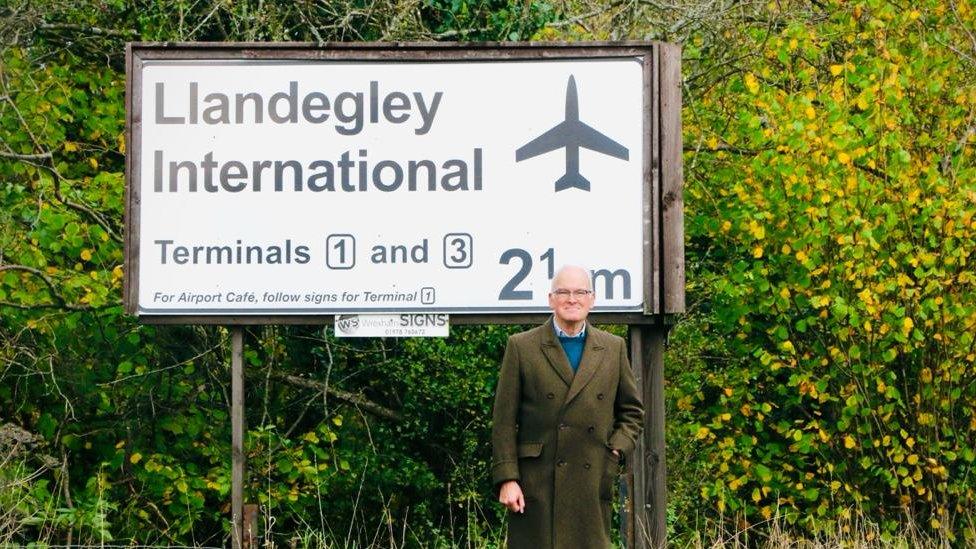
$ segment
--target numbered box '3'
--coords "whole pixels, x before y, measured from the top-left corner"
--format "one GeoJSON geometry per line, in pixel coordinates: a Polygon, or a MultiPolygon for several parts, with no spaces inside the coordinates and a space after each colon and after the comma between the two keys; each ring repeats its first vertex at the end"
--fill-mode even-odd
{"type": "Polygon", "coordinates": [[[452,269],[457,269],[470,268],[473,263],[473,239],[471,235],[467,233],[449,233],[444,236],[443,245],[444,250],[443,259],[445,267],[452,269]]]}

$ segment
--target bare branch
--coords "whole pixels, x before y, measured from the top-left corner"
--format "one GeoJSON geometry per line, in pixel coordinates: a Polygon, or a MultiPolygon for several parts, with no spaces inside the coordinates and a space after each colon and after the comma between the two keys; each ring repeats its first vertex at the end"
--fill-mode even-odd
{"type": "Polygon", "coordinates": [[[374,415],[395,421],[401,421],[401,415],[397,412],[369,400],[362,395],[332,388],[321,382],[292,375],[280,373],[270,373],[271,377],[288,383],[297,386],[327,393],[328,395],[346,403],[360,408],[374,415]]]}
{"type": "Polygon", "coordinates": [[[18,153],[0,151],[0,158],[6,158],[25,161],[52,160],[52,152],[47,152],[35,154],[16,154],[18,153]]]}
{"type": "Polygon", "coordinates": [[[113,29],[105,29],[99,27],[65,23],[42,23],[38,26],[38,30],[45,31],[68,31],[94,35],[107,36],[116,36],[126,38],[133,38],[139,35],[138,31],[131,29],[123,29],[119,30],[113,29]]]}

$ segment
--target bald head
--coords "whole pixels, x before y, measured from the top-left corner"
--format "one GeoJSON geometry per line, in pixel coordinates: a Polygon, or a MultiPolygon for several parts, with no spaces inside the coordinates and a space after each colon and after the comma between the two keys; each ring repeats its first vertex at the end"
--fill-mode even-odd
{"type": "Polygon", "coordinates": [[[592,289],[592,284],[590,275],[588,270],[581,266],[577,265],[564,265],[556,272],[551,284],[551,291],[563,287],[567,287],[567,285],[584,289],[592,289]]]}

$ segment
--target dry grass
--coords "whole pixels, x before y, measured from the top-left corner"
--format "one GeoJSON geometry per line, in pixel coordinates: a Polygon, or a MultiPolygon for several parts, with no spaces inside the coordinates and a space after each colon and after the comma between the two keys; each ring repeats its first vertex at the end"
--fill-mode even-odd
{"type": "Polygon", "coordinates": [[[765,523],[753,525],[737,530],[714,524],[702,532],[695,532],[670,541],[670,547],[688,549],[832,549],[836,548],[853,549],[946,549],[956,547],[976,547],[976,530],[971,526],[968,530],[956,534],[954,540],[951,533],[943,530],[933,534],[923,529],[909,516],[895,534],[885,534],[876,523],[862,516],[855,515],[850,520],[838,523],[834,531],[824,531],[815,535],[800,532],[790,527],[782,516],[775,516],[765,523]]]}

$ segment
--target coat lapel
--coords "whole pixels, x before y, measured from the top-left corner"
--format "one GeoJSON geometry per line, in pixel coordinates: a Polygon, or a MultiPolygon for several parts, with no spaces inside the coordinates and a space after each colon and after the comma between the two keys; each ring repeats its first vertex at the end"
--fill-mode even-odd
{"type": "Polygon", "coordinates": [[[570,386],[570,388],[565,400],[565,404],[571,402],[574,397],[579,394],[586,385],[590,382],[602,363],[605,350],[605,346],[602,340],[596,333],[588,323],[587,330],[586,342],[579,366],[570,386]]]}
{"type": "Polygon", "coordinates": [[[553,320],[551,318],[543,325],[541,345],[541,349],[550,365],[567,385],[571,386],[575,377],[566,355],[556,337],[554,329],[552,325],[553,320]]]}

